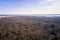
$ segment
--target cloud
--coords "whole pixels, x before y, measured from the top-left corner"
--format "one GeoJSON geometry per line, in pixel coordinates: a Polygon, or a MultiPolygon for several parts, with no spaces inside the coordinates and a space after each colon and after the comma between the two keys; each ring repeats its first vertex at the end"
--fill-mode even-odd
{"type": "MultiPolygon", "coordinates": [[[[51,3],[52,1],[50,0],[50,1],[47,1],[47,0],[40,2],[40,4],[38,3],[38,6],[37,5],[33,6],[31,9],[29,6],[28,8],[11,8],[11,9],[10,8],[5,8],[6,9],[0,10],[0,13],[2,13],[2,14],[60,14],[60,1],[57,1],[57,0],[56,1],[54,0],[55,2],[53,2],[54,4],[51,3]],[[41,6],[42,3],[44,6],[41,6]],[[35,6],[36,8],[34,8],[35,6]],[[50,3],[50,4],[49,3],[50,3]],[[48,5],[47,5],[48,4],[48,5]],[[50,4],[51,4],[51,5],[50,4]]],[[[27,6],[25,5],[27,7],[28,5],[27,6]]]]}
{"type": "Polygon", "coordinates": [[[55,0],[46,0],[44,1],[50,2],[57,1],[55,0]]]}

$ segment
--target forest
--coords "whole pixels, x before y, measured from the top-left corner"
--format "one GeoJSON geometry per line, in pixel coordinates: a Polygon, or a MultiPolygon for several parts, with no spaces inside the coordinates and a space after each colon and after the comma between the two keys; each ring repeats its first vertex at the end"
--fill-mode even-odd
{"type": "Polygon", "coordinates": [[[29,16],[15,16],[11,17],[6,17],[0,18],[0,40],[60,40],[60,17],[43,17],[29,16]]]}

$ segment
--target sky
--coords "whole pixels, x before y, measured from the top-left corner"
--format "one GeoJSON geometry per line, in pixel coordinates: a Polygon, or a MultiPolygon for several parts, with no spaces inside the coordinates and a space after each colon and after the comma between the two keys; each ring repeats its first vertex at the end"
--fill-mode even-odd
{"type": "Polygon", "coordinates": [[[60,0],[0,0],[0,14],[60,14],[60,0]]]}

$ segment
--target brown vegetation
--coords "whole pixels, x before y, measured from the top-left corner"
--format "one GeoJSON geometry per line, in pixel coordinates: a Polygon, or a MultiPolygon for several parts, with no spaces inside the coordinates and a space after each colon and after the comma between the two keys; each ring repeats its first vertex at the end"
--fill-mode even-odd
{"type": "Polygon", "coordinates": [[[59,26],[60,20],[59,21],[60,18],[56,19],[57,18],[49,18],[45,17],[47,18],[43,17],[7,17],[9,18],[4,17],[6,18],[1,18],[0,21],[0,40],[60,40],[60,24],[59,26]]]}

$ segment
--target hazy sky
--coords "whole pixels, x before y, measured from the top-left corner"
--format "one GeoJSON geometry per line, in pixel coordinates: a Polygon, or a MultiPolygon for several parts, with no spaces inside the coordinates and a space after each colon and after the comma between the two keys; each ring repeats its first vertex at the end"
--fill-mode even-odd
{"type": "Polygon", "coordinates": [[[0,14],[60,14],[60,0],[0,0],[0,14]]]}

